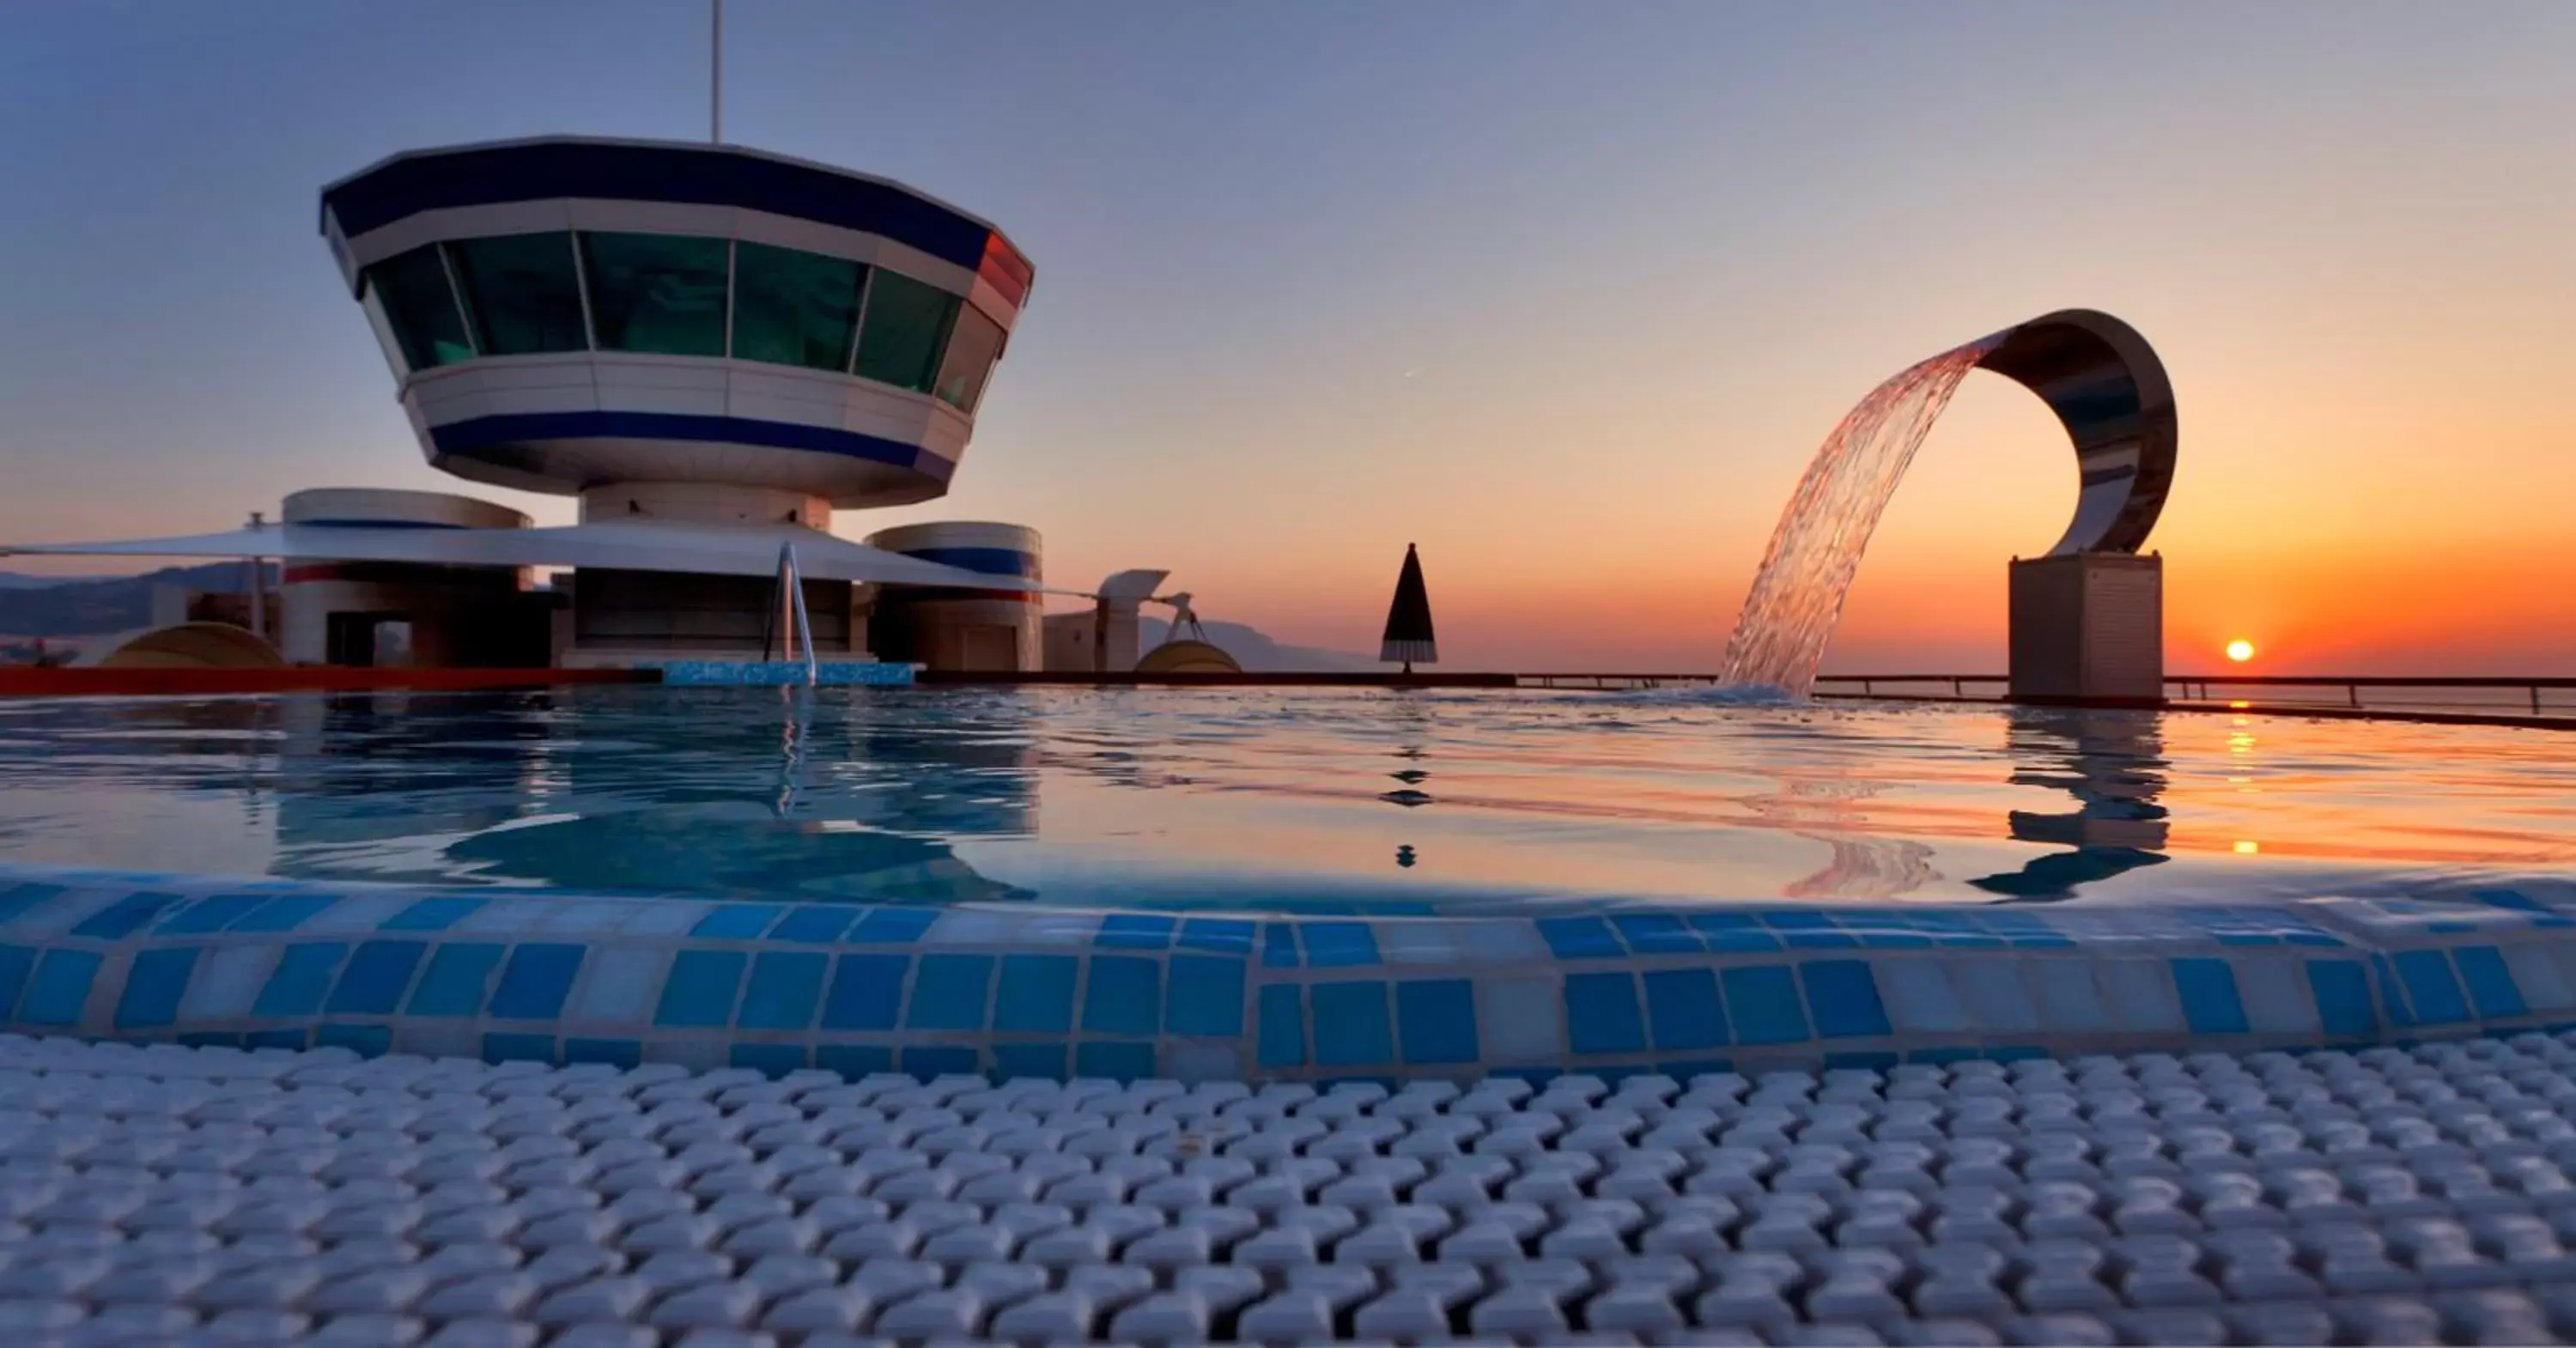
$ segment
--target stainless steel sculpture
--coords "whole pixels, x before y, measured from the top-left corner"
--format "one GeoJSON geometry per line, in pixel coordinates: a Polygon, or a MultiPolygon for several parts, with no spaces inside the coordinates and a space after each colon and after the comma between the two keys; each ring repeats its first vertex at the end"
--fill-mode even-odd
{"type": "Polygon", "coordinates": [[[2073,521],[2046,556],[2086,553],[2138,553],[2155,525],[2173,479],[2177,444],[2176,410],[2170,382],[2156,353],[2136,330],[2115,317],[2093,310],[2063,310],[2007,329],[1975,366],[2014,379],[2045,401],[2067,430],[2078,459],[2081,487],[2073,521]]]}
{"type": "Polygon", "coordinates": [[[2016,563],[2012,665],[2015,695],[2153,697],[2159,688],[2160,587],[2155,558],[2136,556],[2151,532],[2172,482],[2176,440],[2174,398],[2164,368],[2144,339],[2124,322],[2094,310],[2054,312],[1920,361],[1880,384],[1845,416],[1815,455],[1781,516],[1727,648],[1725,670],[1729,680],[1806,693],[1826,649],[1868,541],[1920,444],[1961,380],[1973,369],[1990,369],[2029,388],[2057,414],[2077,454],[2081,484],[2073,520],[2047,554],[2016,563]],[[2098,590],[2090,610],[2077,601],[2098,590]],[[2082,639],[2090,631],[2110,643],[2082,639]]]}

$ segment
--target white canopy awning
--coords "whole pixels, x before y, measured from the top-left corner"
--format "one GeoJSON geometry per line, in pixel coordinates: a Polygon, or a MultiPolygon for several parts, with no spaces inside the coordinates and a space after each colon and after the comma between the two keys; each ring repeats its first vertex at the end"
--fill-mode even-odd
{"type": "Polygon", "coordinates": [[[543,528],[495,529],[264,524],[223,533],[154,539],[4,546],[0,554],[163,557],[251,558],[605,569],[767,577],[776,574],[782,545],[793,544],[800,574],[810,579],[1067,594],[1026,579],[955,568],[860,544],[825,532],[789,525],[717,525],[636,519],[543,528]]]}

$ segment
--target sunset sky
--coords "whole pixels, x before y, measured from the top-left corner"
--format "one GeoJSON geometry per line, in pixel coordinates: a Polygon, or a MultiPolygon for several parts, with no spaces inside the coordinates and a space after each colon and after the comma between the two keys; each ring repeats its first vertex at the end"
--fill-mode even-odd
{"type": "MultiPolygon", "coordinates": [[[[1029,4],[734,0],[727,39],[727,139],[895,177],[996,221],[1036,262],[1038,283],[950,498],[931,507],[840,517],[847,534],[922,518],[1008,519],[1043,531],[1051,580],[1084,584],[1123,566],[1169,567],[1209,618],[1248,622],[1285,641],[1371,651],[1406,543],[1419,543],[1449,665],[1495,668],[1711,668],[1781,505],[1818,441],[1877,380],[1930,353],[2058,307],[2108,309],[2156,343],[2177,388],[2182,457],[2164,524],[2170,668],[2207,669],[2241,636],[2264,671],[2576,673],[2576,3],[2520,3],[1563,3],[1029,4]]],[[[459,484],[422,464],[381,359],[315,231],[319,186],[401,148],[559,132],[695,139],[707,129],[704,0],[14,3],[0,12],[0,543],[192,532],[230,525],[302,485],[379,485],[472,491],[569,522],[572,503],[459,484]]],[[[1932,437],[1870,551],[1827,670],[2001,669],[2006,558],[2047,547],[2071,511],[2076,474],[2062,434],[2026,391],[1974,374],[1932,437]]]]}

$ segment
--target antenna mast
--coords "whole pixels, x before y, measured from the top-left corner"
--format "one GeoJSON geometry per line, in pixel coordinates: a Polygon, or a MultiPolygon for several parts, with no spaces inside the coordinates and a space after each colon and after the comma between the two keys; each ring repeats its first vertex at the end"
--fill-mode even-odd
{"type": "Polygon", "coordinates": [[[711,0],[711,76],[710,143],[722,144],[721,119],[723,50],[723,22],[724,0],[711,0]]]}

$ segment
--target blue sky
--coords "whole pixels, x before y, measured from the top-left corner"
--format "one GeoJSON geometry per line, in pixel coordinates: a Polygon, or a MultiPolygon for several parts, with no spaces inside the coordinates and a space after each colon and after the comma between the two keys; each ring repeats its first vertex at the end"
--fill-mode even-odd
{"type": "MultiPolygon", "coordinates": [[[[727,139],[893,176],[999,222],[1037,263],[1037,290],[950,500],[841,527],[947,516],[1025,521],[1047,533],[1051,576],[1078,582],[1126,565],[1172,566],[1209,615],[1345,648],[1371,644],[1405,542],[1420,541],[1451,644],[1496,663],[1700,663],[1714,658],[1779,505],[1816,442],[1874,381],[1922,355],[2053,307],[2120,312],[2163,348],[2181,393],[2185,464],[2162,543],[2175,558],[2176,625],[2197,641],[2236,629],[2358,661],[2433,642],[2524,668],[2576,656],[2527,606],[2470,620],[2438,597],[2375,646],[2353,646],[2319,557],[2386,566],[2386,538],[2494,540],[2527,573],[2562,526],[2529,502],[2576,488],[2559,397],[2575,352],[2576,7],[2560,3],[1758,4],[1709,3],[863,4],[733,0],[728,21],[727,139]]],[[[554,132],[703,138],[707,26],[704,0],[18,4],[0,8],[0,250],[1,540],[93,537],[221,526],[303,484],[455,485],[420,464],[383,367],[314,230],[319,185],[400,148],[554,132]]],[[[1872,551],[1839,662],[1999,664],[2003,558],[2052,539],[2072,498],[2072,465],[2027,395],[1971,380],[1872,551]],[[1956,596],[1945,635],[1918,621],[1929,596],[1956,596]]]]}

